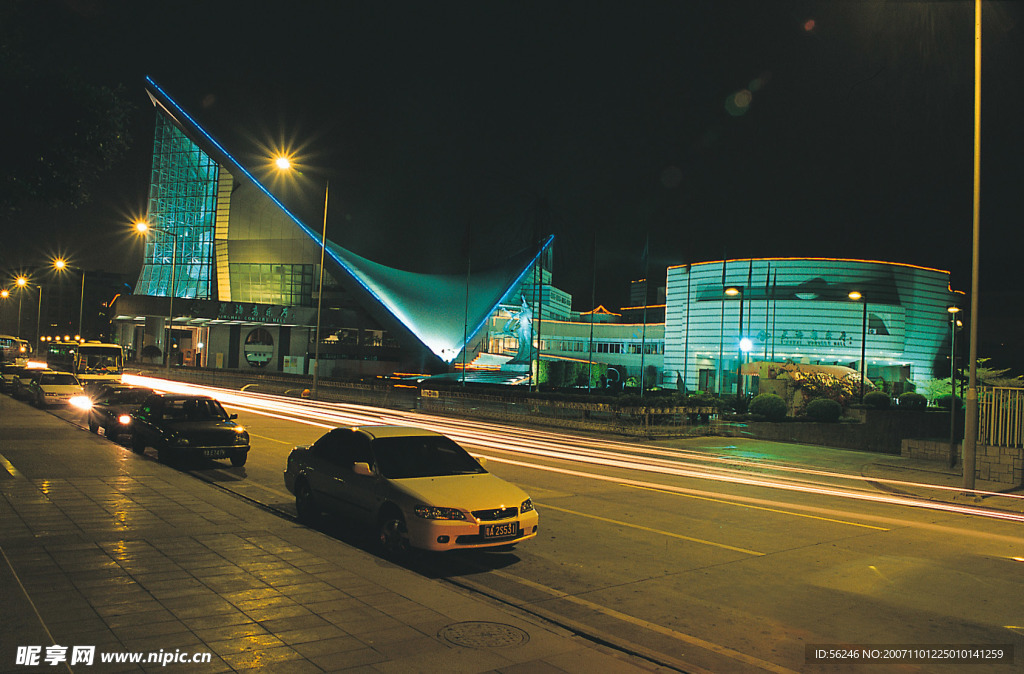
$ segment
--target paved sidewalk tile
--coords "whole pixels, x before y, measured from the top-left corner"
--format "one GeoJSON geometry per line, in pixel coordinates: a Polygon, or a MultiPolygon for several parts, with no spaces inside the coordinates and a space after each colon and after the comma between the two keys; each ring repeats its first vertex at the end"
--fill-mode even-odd
{"type": "Polygon", "coordinates": [[[0,524],[0,585],[5,607],[0,613],[0,671],[61,671],[43,661],[48,646],[63,646],[69,659],[75,646],[96,646],[96,663],[71,669],[102,672],[185,671],[207,674],[232,671],[313,672],[356,671],[389,672],[623,672],[656,671],[651,664],[599,647],[545,623],[390,564],[318,532],[266,512],[198,480],[123,449],[5,397],[0,401],[0,524]],[[508,626],[528,636],[522,644],[466,647],[440,637],[441,631],[470,621],[508,626]],[[170,658],[197,654],[209,661],[201,664],[100,664],[100,654],[139,652],[170,658]],[[18,647],[41,647],[39,665],[16,667],[18,647]]]}

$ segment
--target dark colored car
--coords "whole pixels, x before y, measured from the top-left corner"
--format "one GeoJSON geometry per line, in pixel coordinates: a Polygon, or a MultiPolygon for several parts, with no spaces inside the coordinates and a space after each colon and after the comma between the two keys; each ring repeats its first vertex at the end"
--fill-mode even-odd
{"type": "Polygon", "coordinates": [[[17,373],[13,381],[13,389],[11,393],[14,398],[21,400],[30,401],[33,395],[31,388],[33,381],[38,379],[44,372],[49,374],[53,370],[26,367],[21,371],[17,373]]]}
{"type": "Polygon", "coordinates": [[[245,465],[249,448],[249,436],[243,427],[234,421],[237,415],[229,415],[218,401],[208,396],[173,394],[153,394],[146,399],[131,416],[131,448],[137,453],[142,453],[147,446],[155,447],[160,461],[170,462],[185,458],[230,459],[232,466],[245,465]]]}
{"type": "Polygon", "coordinates": [[[88,412],[88,427],[91,432],[96,433],[102,428],[106,437],[114,438],[131,433],[131,416],[154,392],[149,388],[118,384],[104,384],[94,389],[91,396],[91,406],[88,412]]]}

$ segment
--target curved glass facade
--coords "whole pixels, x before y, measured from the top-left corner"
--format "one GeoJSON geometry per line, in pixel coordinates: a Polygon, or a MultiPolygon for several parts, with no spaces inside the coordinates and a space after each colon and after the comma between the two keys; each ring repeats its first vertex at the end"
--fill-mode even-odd
{"type": "Polygon", "coordinates": [[[896,382],[948,376],[950,316],[946,308],[959,300],[949,289],[949,272],[908,265],[872,261],[814,258],[716,261],[668,268],[664,381],[683,379],[690,390],[735,391],[736,371],[741,361],[769,361],[843,365],[859,370],[863,343],[868,379],[896,382]],[[860,300],[851,299],[850,292],[860,293],[860,300]]]}
{"type": "Polygon", "coordinates": [[[216,161],[204,152],[162,114],[157,112],[149,203],[147,219],[151,227],[171,233],[153,232],[147,240],[143,265],[134,294],[157,296],[171,295],[172,262],[176,264],[173,296],[181,298],[210,299],[219,167],[216,161]]]}

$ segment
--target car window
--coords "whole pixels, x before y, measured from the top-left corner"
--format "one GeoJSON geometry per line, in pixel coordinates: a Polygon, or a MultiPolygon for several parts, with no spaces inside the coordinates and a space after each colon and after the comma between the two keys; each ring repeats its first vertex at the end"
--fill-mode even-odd
{"type": "Polygon", "coordinates": [[[479,463],[455,442],[444,436],[408,436],[375,439],[372,443],[372,449],[378,469],[383,476],[390,479],[396,479],[482,473],[486,472],[479,463]]]}
{"type": "Polygon", "coordinates": [[[360,432],[350,430],[346,430],[343,434],[339,434],[338,460],[341,464],[351,467],[353,463],[362,462],[372,465],[375,461],[371,450],[369,438],[360,432]]]}
{"type": "Polygon", "coordinates": [[[316,441],[312,447],[312,451],[319,457],[338,464],[343,463],[342,445],[346,434],[351,433],[349,429],[337,428],[329,432],[316,441]]]}
{"type": "Polygon", "coordinates": [[[117,405],[124,404],[138,404],[143,402],[151,392],[145,389],[120,389],[111,391],[106,397],[108,403],[117,405]]]}
{"type": "Polygon", "coordinates": [[[40,385],[78,385],[78,381],[73,375],[69,374],[58,373],[56,374],[46,374],[41,376],[40,381],[40,385]]]}

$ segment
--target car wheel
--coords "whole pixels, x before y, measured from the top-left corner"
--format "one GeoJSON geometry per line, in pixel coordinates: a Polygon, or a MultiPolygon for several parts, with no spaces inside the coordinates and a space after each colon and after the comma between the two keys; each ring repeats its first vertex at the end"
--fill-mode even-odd
{"type": "Polygon", "coordinates": [[[411,547],[409,543],[407,528],[404,518],[398,511],[387,511],[382,516],[379,523],[378,532],[379,541],[383,552],[386,557],[394,561],[401,561],[407,559],[411,553],[411,547]]]}
{"type": "Polygon", "coordinates": [[[146,445],[144,440],[137,434],[132,434],[131,441],[131,448],[134,453],[141,454],[145,452],[146,445]]]}
{"type": "Polygon", "coordinates": [[[311,490],[307,482],[303,479],[296,485],[295,494],[296,508],[299,520],[308,524],[314,524],[319,518],[321,511],[315,500],[311,490]]]}
{"type": "Polygon", "coordinates": [[[170,465],[175,463],[176,453],[171,448],[164,446],[157,446],[157,458],[159,462],[170,465]]]}
{"type": "Polygon", "coordinates": [[[241,467],[245,465],[247,460],[247,456],[248,452],[239,452],[241,453],[232,454],[230,457],[230,462],[233,467],[241,467]]]}
{"type": "Polygon", "coordinates": [[[88,423],[88,427],[91,433],[97,434],[99,427],[98,423],[94,419],[90,419],[88,423]]]}

